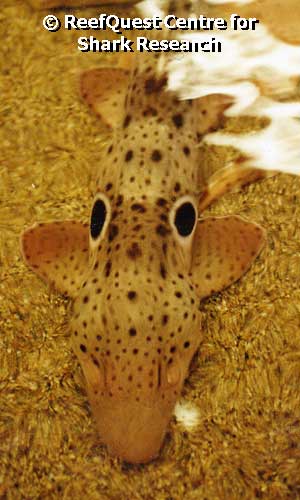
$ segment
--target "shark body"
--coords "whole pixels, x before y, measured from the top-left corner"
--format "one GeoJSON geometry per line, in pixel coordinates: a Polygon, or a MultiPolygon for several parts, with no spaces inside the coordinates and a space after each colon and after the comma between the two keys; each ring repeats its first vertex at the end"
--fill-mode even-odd
{"type": "Polygon", "coordinates": [[[179,101],[175,94],[167,90],[167,75],[159,69],[159,56],[149,54],[145,57],[134,57],[122,67],[92,70],[83,74],[81,82],[82,94],[90,106],[112,129],[111,140],[107,147],[103,163],[99,167],[89,225],[75,220],[35,224],[22,234],[22,253],[27,264],[43,279],[74,300],[71,322],[72,343],[85,377],[88,395],[101,440],[112,454],[132,463],[146,463],[158,454],[176,402],[180,396],[190,363],[202,339],[199,300],[227,287],[245,273],[262,248],[266,236],[262,228],[237,216],[201,218],[201,212],[214,199],[235,186],[265,175],[254,170],[237,168],[223,172],[207,184],[202,171],[198,145],[204,135],[220,125],[223,112],[229,104],[227,96],[217,95],[193,100],[179,101]]]}

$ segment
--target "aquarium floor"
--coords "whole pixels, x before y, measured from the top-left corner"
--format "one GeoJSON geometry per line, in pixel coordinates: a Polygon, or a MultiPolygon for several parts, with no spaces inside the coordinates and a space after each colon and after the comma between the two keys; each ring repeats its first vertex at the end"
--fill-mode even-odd
{"type": "MultiPolygon", "coordinates": [[[[98,121],[80,100],[78,90],[78,76],[83,68],[114,62],[113,57],[78,53],[76,49],[77,33],[60,30],[57,34],[45,32],[41,25],[42,14],[33,12],[23,1],[1,1],[1,75],[0,184],[0,498],[16,499],[153,499],[157,500],[198,499],[300,499],[300,179],[283,174],[251,186],[241,192],[227,195],[209,210],[215,214],[239,214],[264,226],[268,233],[267,245],[246,276],[225,292],[212,297],[203,304],[203,341],[184,389],[183,398],[199,408],[199,424],[189,432],[173,419],[162,452],[157,460],[145,466],[129,466],[111,458],[99,443],[85,393],[82,373],[69,344],[68,321],[69,303],[48,289],[22,262],[19,249],[19,236],[23,228],[38,220],[73,218],[87,220],[92,196],[94,174],[101,161],[106,136],[98,121]]],[[[216,150],[207,151],[207,161],[216,164],[225,158],[216,150]]],[[[101,8],[71,11],[84,16],[99,15],[101,8]]],[[[227,127],[237,126],[229,121],[227,127]]]]}

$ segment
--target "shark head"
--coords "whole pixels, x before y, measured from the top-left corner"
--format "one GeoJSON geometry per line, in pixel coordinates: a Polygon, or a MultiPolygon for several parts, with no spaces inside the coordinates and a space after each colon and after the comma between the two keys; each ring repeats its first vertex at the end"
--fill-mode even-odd
{"type": "Polygon", "coordinates": [[[90,227],[91,269],[74,303],[72,327],[74,345],[88,384],[89,396],[98,425],[99,433],[112,452],[130,462],[144,462],[156,456],[159,450],[176,401],[180,394],[191,359],[201,341],[199,302],[197,290],[189,275],[190,265],[190,248],[197,223],[197,208],[193,197],[185,196],[178,199],[171,208],[165,198],[155,196],[139,200],[118,196],[115,202],[102,193],[98,193],[93,204],[90,227]],[[183,212],[189,213],[189,217],[184,221],[183,212]]]}

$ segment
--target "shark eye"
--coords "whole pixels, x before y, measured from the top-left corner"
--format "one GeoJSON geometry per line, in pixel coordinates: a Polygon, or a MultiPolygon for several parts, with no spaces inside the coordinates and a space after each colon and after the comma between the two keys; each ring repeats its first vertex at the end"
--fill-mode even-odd
{"type": "Polygon", "coordinates": [[[91,222],[90,226],[91,236],[94,240],[97,239],[100,234],[104,224],[107,213],[106,206],[103,200],[99,199],[98,198],[94,204],[91,217],[91,222]]]}
{"type": "Polygon", "coordinates": [[[103,195],[97,195],[92,210],[90,222],[90,233],[92,241],[96,242],[102,233],[103,235],[104,226],[107,226],[108,221],[110,213],[110,209],[109,200],[103,195]]]}
{"type": "Polygon", "coordinates": [[[174,223],[176,228],[178,232],[181,237],[186,237],[190,235],[193,231],[195,225],[196,219],[196,211],[193,204],[187,200],[185,203],[183,203],[176,209],[175,214],[174,223]]]}
{"type": "Polygon", "coordinates": [[[177,200],[174,204],[171,210],[170,215],[170,223],[173,229],[175,237],[182,247],[186,247],[188,248],[191,243],[193,234],[196,226],[198,214],[197,209],[196,203],[193,197],[189,195],[185,195],[177,200]]]}

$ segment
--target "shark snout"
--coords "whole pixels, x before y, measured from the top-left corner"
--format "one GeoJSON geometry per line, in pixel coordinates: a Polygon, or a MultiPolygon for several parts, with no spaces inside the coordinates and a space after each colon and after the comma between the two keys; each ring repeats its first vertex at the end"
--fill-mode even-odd
{"type": "Polygon", "coordinates": [[[105,397],[93,402],[93,411],[96,421],[101,441],[106,445],[110,454],[116,456],[129,463],[145,463],[154,459],[159,453],[162,446],[168,424],[172,413],[171,409],[162,408],[158,404],[147,406],[141,402],[126,400],[118,401],[109,400],[105,397]]]}

